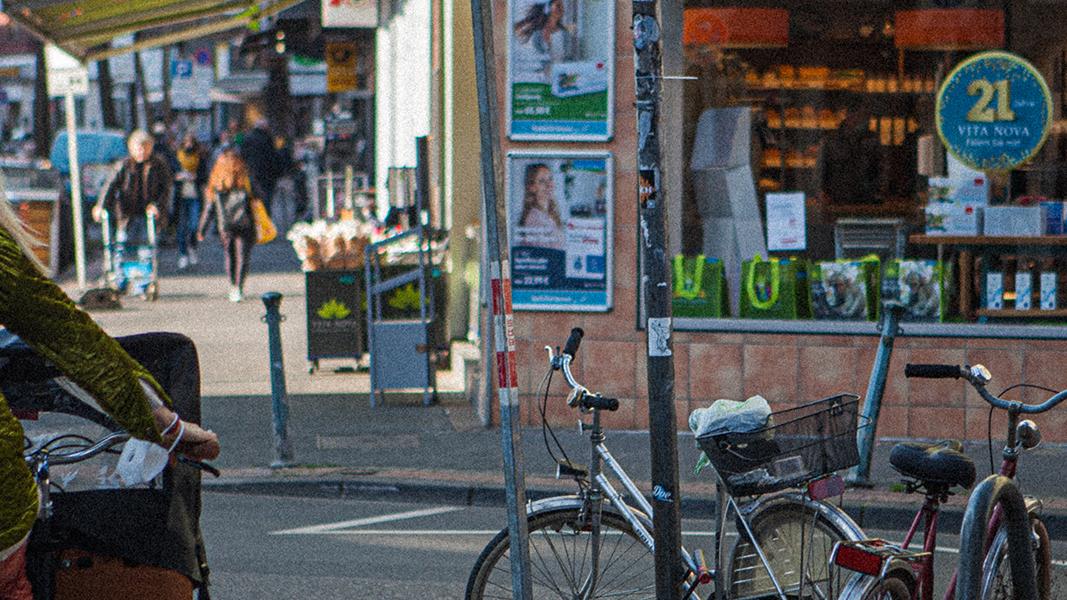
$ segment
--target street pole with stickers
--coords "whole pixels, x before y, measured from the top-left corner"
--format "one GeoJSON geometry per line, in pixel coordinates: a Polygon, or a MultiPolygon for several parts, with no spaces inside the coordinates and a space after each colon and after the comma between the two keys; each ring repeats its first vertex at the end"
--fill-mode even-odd
{"type": "MultiPolygon", "coordinates": [[[[503,189],[503,163],[499,146],[493,42],[492,0],[472,0],[473,33],[480,119],[481,169],[485,241],[483,248],[489,268],[493,327],[489,329],[495,352],[497,391],[500,407],[501,433],[510,544],[510,560],[512,580],[512,599],[517,600],[531,600],[532,586],[526,506],[513,326],[510,271],[508,259],[508,245],[500,242],[506,238],[504,203],[497,200],[503,189]]],[[[483,371],[487,380],[494,374],[488,363],[483,371]]]]}
{"type": "Polygon", "coordinates": [[[637,116],[638,152],[639,243],[644,253],[640,278],[646,311],[647,367],[655,561],[656,598],[660,600],[678,599],[682,580],[680,537],[680,508],[676,422],[674,402],[674,371],[671,336],[671,297],[666,238],[666,207],[661,189],[659,108],[662,78],[661,33],[657,2],[653,0],[633,0],[633,34],[635,54],[635,89],[637,116]]]}

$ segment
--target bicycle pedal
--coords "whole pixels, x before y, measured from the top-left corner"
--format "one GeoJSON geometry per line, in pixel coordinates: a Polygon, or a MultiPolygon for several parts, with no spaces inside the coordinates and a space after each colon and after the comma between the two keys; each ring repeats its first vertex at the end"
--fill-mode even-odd
{"type": "Polygon", "coordinates": [[[562,479],[563,477],[578,478],[588,478],[588,468],[584,466],[574,463],[568,460],[557,460],[557,468],[556,479],[562,479]]]}

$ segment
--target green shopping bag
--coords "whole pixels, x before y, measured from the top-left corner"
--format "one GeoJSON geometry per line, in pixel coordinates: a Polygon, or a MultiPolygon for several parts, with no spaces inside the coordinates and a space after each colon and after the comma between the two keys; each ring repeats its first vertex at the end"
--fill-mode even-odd
{"type": "Polygon", "coordinates": [[[745,318],[770,319],[795,319],[805,317],[807,312],[801,292],[803,288],[798,287],[798,281],[802,281],[807,274],[801,260],[772,258],[765,260],[757,256],[743,262],[740,295],[740,317],[745,318]]]}
{"type": "Polygon", "coordinates": [[[906,321],[944,321],[948,314],[951,292],[953,288],[951,264],[929,259],[893,259],[887,263],[885,273],[884,292],[887,297],[891,296],[905,306],[902,319],[906,321]]]}
{"type": "Polygon", "coordinates": [[[702,254],[695,257],[674,256],[672,264],[672,316],[697,318],[708,317],[721,317],[729,311],[725,304],[726,294],[726,286],[723,263],[718,258],[707,258],[702,254]]]}
{"type": "Polygon", "coordinates": [[[879,312],[881,271],[880,260],[875,254],[860,259],[829,261],[822,261],[813,263],[809,276],[811,309],[815,319],[826,320],[877,320],[879,312]]]}

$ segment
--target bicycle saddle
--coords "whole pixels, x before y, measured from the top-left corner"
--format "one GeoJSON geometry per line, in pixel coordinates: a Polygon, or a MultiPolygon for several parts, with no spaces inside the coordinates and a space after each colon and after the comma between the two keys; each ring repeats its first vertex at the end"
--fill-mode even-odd
{"type": "Polygon", "coordinates": [[[894,445],[890,455],[890,463],[901,474],[918,480],[928,487],[942,485],[956,485],[970,489],[976,478],[976,471],[973,461],[962,452],[962,444],[954,439],[933,444],[910,442],[894,445]]]}

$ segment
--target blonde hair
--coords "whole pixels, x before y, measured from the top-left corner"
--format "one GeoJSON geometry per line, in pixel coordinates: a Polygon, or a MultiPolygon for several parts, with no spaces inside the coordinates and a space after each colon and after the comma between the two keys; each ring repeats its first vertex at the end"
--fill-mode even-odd
{"type": "Polygon", "coordinates": [[[219,192],[240,188],[251,192],[250,180],[246,163],[234,149],[228,149],[219,156],[211,170],[208,183],[209,195],[213,197],[219,192]]]}
{"type": "Polygon", "coordinates": [[[23,253],[34,266],[42,273],[46,273],[46,268],[33,251],[34,248],[42,246],[41,242],[35,238],[33,232],[19,219],[7,198],[5,182],[2,172],[0,172],[0,227],[7,231],[20,247],[23,253]]]}

